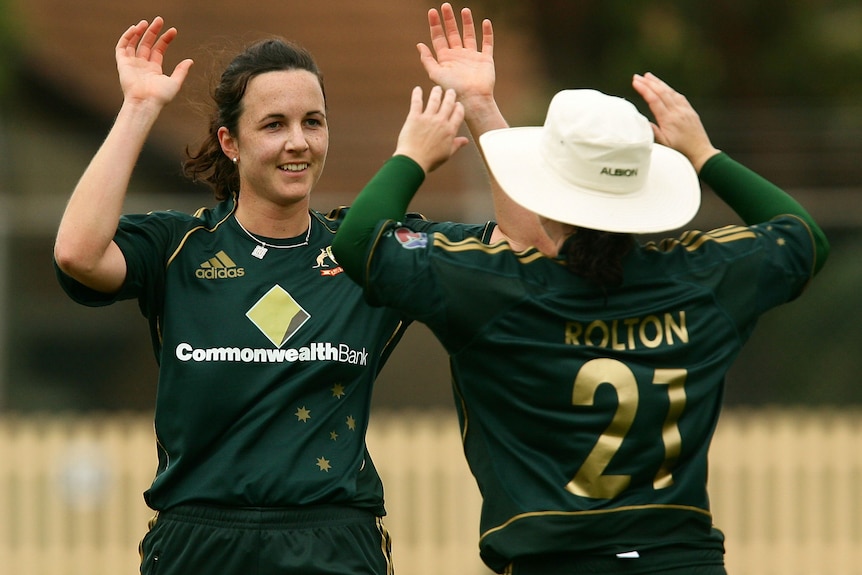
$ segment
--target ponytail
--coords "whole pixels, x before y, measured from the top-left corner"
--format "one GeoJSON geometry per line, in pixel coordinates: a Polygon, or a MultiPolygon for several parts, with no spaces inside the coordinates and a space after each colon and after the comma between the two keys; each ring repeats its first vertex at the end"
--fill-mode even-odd
{"type": "Polygon", "coordinates": [[[596,285],[604,290],[620,286],[624,280],[622,260],[630,252],[634,245],[634,240],[631,234],[606,232],[585,228],[577,228],[574,234],[569,237],[562,246],[561,253],[565,258],[567,268],[573,273],[596,285]]]}

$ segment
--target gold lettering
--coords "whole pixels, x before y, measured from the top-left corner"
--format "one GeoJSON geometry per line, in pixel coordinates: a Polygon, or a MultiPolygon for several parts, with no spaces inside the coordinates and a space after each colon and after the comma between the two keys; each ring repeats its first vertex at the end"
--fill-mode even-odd
{"type": "Polygon", "coordinates": [[[660,320],[654,315],[650,315],[643,319],[640,325],[639,332],[640,340],[642,344],[651,349],[658,347],[662,343],[663,337],[663,332],[660,320]],[[654,325],[655,337],[651,339],[647,337],[647,326],[654,325]]]}
{"type": "Polygon", "coordinates": [[[623,321],[627,328],[627,337],[628,349],[635,349],[635,334],[634,327],[640,322],[639,318],[629,318],[623,321]]]}
{"type": "Polygon", "coordinates": [[[585,326],[582,322],[572,321],[566,322],[564,333],[564,340],[567,345],[581,345],[611,349],[617,351],[633,350],[642,347],[653,349],[663,345],[687,344],[690,340],[687,324],[686,312],[681,310],[677,312],[667,312],[661,315],[653,315],[611,320],[610,323],[602,320],[594,320],[585,326]]]}
{"type": "Polygon", "coordinates": [[[581,345],[579,339],[582,334],[583,330],[582,324],[579,322],[567,322],[565,332],[565,343],[569,345],[581,345]]]}
{"type": "Polygon", "coordinates": [[[587,328],[585,336],[585,342],[596,347],[607,347],[609,339],[609,333],[607,325],[602,320],[596,320],[591,322],[587,328]],[[591,335],[596,330],[600,331],[602,338],[600,344],[594,344],[591,335]]]}
{"type": "Polygon", "coordinates": [[[680,323],[678,325],[671,313],[665,313],[665,334],[667,345],[674,345],[674,340],[672,334],[676,334],[682,343],[688,343],[689,339],[686,323],[685,311],[680,311],[679,314],[680,323]]]}
{"type": "Polygon", "coordinates": [[[572,394],[572,406],[592,406],[599,387],[605,384],[611,385],[617,395],[618,405],[611,422],[600,437],[576,474],[565,488],[572,493],[584,497],[610,499],[620,494],[630,483],[631,476],[605,474],[606,468],[622,444],[630,429],[635,418],[639,401],[639,393],[636,379],[631,369],[621,362],[607,358],[598,358],[586,362],[579,371],[575,379],[572,394]]]}
{"type": "Polygon", "coordinates": [[[624,343],[620,343],[618,335],[618,327],[619,323],[618,320],[613,320],[612,325],[611,331],[612,335],[611,347],[615,350],[623,350],[627,349],[624,343]]]}
{"type": "Polygon", "coordinates": [[[678,422],[686,405],[686,393],[684,385],[687,377],[687,371],[683,369],[657,369],[654,374],[653,385],[668,385],[667,389],[669,404],[668,412],[663,426],[662,437],[665,449],[665,455],[664,462],[654,478],[654,489],[660,489],[672,486],[674,482],[672,472],[681,452],[682,440],[678,425],[678,422]]]}

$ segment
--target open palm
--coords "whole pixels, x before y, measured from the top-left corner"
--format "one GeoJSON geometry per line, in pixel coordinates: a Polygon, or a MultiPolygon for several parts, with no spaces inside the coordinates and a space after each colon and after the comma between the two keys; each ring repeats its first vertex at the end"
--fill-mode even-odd
{"type": "Polygon", "coordinates": [[[460,98],[468,98],[478,95],[485,96],[493,94],[495,79],[495,69],[493,57],[493,30],[490,20],[483,20],[482,25],[482,40],[481,51],[477,40],[471,11],[465,7],[461,12],[463,35],[459,30],[454,11],[449,3],[442,5],[440,13],[433,9],[429,11],[428,17],[433,54],[427,45],[420,43],[418,47],[421,61],[432,81],[445,89],[454,89],[460,98]]]}
{"type": "Polygon", "coordinates": [[[177,35],[176,28],[170,28],[161,33],[165,23],[161,17],[155,17],[150,25],[145,19],[131,27],[122,35],[116,47],[116,58],[121,87],[126,100],[131,101],[152,102],[162,106],[171,101],[179,91],[192,64],[192,60],[188,59],[181,61],[170,76],[164,74],[162,67],[166,50],[177,35]]]}

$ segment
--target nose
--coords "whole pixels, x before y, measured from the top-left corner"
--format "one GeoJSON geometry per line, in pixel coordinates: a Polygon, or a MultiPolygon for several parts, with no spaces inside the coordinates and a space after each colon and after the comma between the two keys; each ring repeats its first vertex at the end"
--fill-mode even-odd
{"type": "Polygon", "coordinates": [[[301,152],[308,149],[309,145],[302,126],[297,125],[291,127],[287,132],[287,136],[285,142],[285,150],[293,152],[301,152]]]}

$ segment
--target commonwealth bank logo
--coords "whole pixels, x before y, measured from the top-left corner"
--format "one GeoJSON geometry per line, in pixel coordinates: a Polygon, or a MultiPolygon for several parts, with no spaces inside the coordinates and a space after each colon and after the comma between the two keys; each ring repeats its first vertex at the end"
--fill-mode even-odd
{"type": "Polygon", "coordinates": [[[276,347],[281,347],[291,338],[310,317],[309,313],[304,310],[293,298],[290,294],[278,285],[275,285],[245,314],[276,347]]]}
{"type": "Polygon", "coordinates": [[[244,276],[244,268],[238,267],[234,261],[222,250],[208,260],[202,263],[195,272],[196,277],[202,279],[230,279],[244,276]]]}

